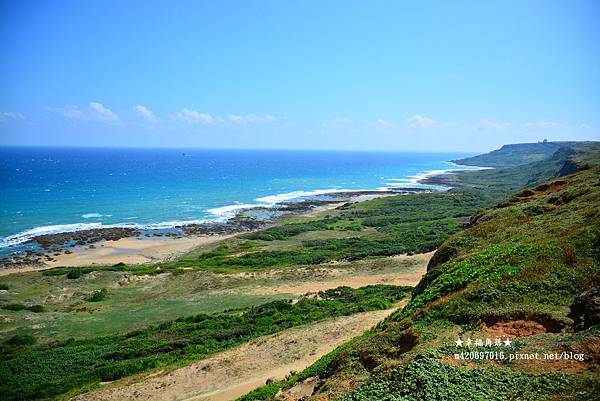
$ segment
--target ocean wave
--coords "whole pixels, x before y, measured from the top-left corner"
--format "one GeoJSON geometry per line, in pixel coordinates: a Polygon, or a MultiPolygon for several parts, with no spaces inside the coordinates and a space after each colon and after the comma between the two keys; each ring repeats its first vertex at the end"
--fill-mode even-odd
{"type": "Polygon", "coordinates": [[[208,209],[207,211],[212,214],[219,217],[219,220],[225,220],[229,218],[233,217],[240,211],[249,209],[257,207],[261,207],[270,206],[265,204],[253,204],[235,203],[237,204],[230,205],[214,208],[208,209]]]}
{"type": "Polygon", "coordinates": [[[170,221],[144,224],[130,223],[105,224],[99,223],[76,223],[70,224],[42,226],[27,230],[11,236],[0,238],[0,248],[8,247],[22,244],[27,242],[38,236],[88,230],[92,229],[115,228],[129,228],[153,230],[174,228],[180,226],[194,224],[201,224],[215,222],[215,219],[205,219],[203,220],[192,220],[170,221]]]}
{"type": "Polygon", "coordinates": [[[324,195],[332,193],[351,192],[357,192],[361,190],[335,189],[319,189],[321,190],[303,191],[296,191],[257,198],[254,200],[265,204],[272,205],[283,202],[306,198],[312,196],[324,195]]]}
{"type": "Polygon", "coordinates": [[[21,232],[17,234],[0,239],[0,247],[7,247],[21,244],[28,241],[37,236],[51,234],[79,231],[90,229],[102,228],[104,226],[100,223],[75,223],[73,224],[51,225],[38,227],[21,232]]]}
{"type": "Polygon", "coordinates": [[[432,176],[446,174],[461,171],[474,171],[491,169],[491,167],[468,166],[464,166],[456,164],[451,162],[447,162],[448,165],[453,168],[443,169],[431,170],[423,172],[410,176],[402,178],[386,178],[385,180],[389,183],[394,183],[395,186],[401,187],[407,184],[414,185],[427,185],[422,183],[422,181],[432,176]],[[398,184],[395,183],[402,183],[398,184]]]}
{"type": "Polygon", "coordinates": [[[96,218],[108,217],[112,217],[112,215],[110,214],[92,213],[87,213],[89,214],[84,214],[80,216],[85,219],[96,218]]]}

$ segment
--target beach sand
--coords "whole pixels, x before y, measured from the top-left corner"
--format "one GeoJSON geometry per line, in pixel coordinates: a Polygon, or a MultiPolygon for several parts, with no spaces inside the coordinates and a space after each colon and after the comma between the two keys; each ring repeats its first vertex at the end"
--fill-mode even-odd
{"type": "Polygon", "coordinates": [[[94,249],[87,246],[78,246],[71,249],[72,253],[54,256],[54,260],[46,263],[49,267],[64,266],[101,265],[111,265],[121,262],[129,264],[139,264],[155,262],[172,258],[187,252],[199,246],[208,244],[234,236],[234,234],[224,235],[198,236],[179,238],[146,238],[132,237],[124,238],[114,241],[102,241],[94,244],[94,249]]]}
{"type": "Polygon", "coordinates": [[[69,248],[72,253],[53,256],[53,260],[33,265],[10,267],[0,269],[0,276],[31,271],[38,271],[60,266],[70,267],[92,265],[113,265],[121,262],[129,264],[140,264],[156,262],[176,257],[189,251],[199,246],[208,244],[232,237],[237,234],[228,234],[226,235],[212,235],[192,236],[180,238],[156,238],[130,237],[112,241],[102,241],[94,243],[92,248],[88,245],[69,248]]]}

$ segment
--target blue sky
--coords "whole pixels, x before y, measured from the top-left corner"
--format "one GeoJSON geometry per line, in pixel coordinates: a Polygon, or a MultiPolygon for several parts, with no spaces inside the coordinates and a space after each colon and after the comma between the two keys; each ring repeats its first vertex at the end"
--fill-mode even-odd
{"type": "Polygon", "coordinates": [[[233,1],[0,1],[0,145],[30,145],[349,149],[482,151],[507,143],[542,140],[600,139],[600,1],[233,1]]]}

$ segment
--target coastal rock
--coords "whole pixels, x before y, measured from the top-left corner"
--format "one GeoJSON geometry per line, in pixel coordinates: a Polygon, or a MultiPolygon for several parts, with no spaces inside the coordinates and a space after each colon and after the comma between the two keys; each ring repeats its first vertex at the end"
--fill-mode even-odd
{"type": "Polygon", "coordinates": [[[576,331],[584,330],[595,325],[600,324],[600,287],[594,287],[584,292],[576,298],[574,303],[570,307],[571,311],[568,316],[574,320],[574,324],[573,326],[576,331]]]}
{"type": "Polygon", "coordinates": [[[122,238],[131,237],[141,235],[138,230],[128,227],[113,227],[111,228],[102,228],[61,233],[41,235],[32,238],[32,241],[36,241],[39,245],[45,249],[56,246],[60,246],[72,243],[83,245],[103,240],[110,241],[118,240],[122,238]]]}

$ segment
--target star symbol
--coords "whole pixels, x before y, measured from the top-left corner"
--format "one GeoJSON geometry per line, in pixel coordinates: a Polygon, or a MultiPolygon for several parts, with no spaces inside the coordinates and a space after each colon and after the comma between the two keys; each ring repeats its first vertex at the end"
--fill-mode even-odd
{"type": "Polygon", "coordinates": [[[457,347],[462,347],[463,343],[463,342],[459,337],[455,342],[457,347]]]}
{"type": "Polygon", "coordinates": [[[507,346],[507,347],[511,345],[512,341],[508,338],[507,339],[503,341],[505,346],[507,346]]]}

